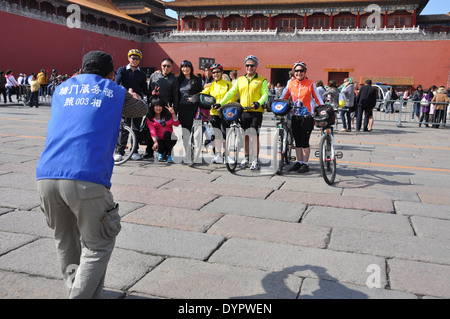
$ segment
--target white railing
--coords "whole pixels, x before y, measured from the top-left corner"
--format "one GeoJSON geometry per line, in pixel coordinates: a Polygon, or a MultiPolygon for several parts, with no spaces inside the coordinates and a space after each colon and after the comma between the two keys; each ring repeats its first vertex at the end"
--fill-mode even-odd
{"type": "Polygon", "coordinates": [[[218,30],[198,30],[176,31],[170,32],[170,36],[205,36],[218,35],[222,36],[231,35],[233,36],[240,35],[246,36],[251,35],[274,35],[278,34],[287,35],[304,35],[333,34],[377,34],[415,34],[424,33],[419,26],[415,27],[389,28],[386,27],[378,29],[379,28],[340,28],[334,29],[330,28],[310,29],[302,28],[304,29],[295,29],[292,31],[286,32],[275,29],[256,29],[245,30],[247,29],[239,30],[237,29],[233,30],[229,29],[225,30],[220,29],[218,30]]]}
{"type": "Polygon", "coordinates": [[[252,29],[248,30],[244,29],[243,30],[233,29],[235,30],[230,29],[224,30],[220,29],[216,30],[199,30],[177,31],[172,31],[170,36],[197,36],[226,35],[257,35],[255,34],[262,35],[273,35],[277,34],[277,29],[252,29]]]}

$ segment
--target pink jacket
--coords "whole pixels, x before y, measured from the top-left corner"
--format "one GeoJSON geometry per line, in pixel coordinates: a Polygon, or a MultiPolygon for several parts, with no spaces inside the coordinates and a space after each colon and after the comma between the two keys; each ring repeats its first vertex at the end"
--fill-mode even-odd
{"type": "Polygon", "coordinates": [[[151,120],[147,117],[147,122],[151,136],[154,137],[161,139],[164,137],[165,132],[169,131],[169,132],[173,133],[173,126],[179,126],[179,121],[178,119],[174,121],[173,118],[169,118],[171,119],[165,121],[165,126],[164,126],[153,119],[151,120]]]}

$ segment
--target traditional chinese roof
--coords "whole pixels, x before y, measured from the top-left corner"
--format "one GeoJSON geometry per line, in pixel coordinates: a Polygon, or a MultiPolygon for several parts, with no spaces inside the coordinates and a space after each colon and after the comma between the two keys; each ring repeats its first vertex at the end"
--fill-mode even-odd
{"type": "Polygon", "coordinates": [[[96,11],[102,12],[109,15],[113,16],[132,22],[144,25],[148,25],[141,22],[141,21],[131,17],[117,8],[111,1],[105,0],[66,0],[67,2],[76,4],[96,11]]]}
{"type": "Polygon", "coordinates": [[[302,7],[307,6],[311,7],[322,6],[347,6],[351,5],[366,6],[371,4],[386,5],[393,5],[418,4],[419,8],[418,12],[421,12],[428,2],[430,0],[383,0],[379,1],[373,0],[308,0],[235,0],[228,0],[225,2],[218,0],[175,0],[170,2],[166,2],[166,7],[176,10],[187,10],[191,9],[195,10],[202,9],[206,7],[244,7],[267,6],[290,6],[288,7],[297,6],[302,7]]]}

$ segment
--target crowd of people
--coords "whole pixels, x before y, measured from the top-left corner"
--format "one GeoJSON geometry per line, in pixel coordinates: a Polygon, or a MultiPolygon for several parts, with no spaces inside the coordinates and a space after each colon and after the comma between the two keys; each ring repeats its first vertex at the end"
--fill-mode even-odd
{"type": "MultiPolygon", "coordinates": [[[[173,133],[173,126],[181,125],[183,145],[187,150],[189,136],[194,118],[197,111],[197,104],[191,101],[191,97],[199,92],[214,96],[220,105],[230,102],[238,101],[244,106],[255,105],[255,110],[247,110],[241,118],[244,129],[253,128],[256,132],[256,142],[253,150],[254,158],[250,159],[249,143],[246,143],[245,158],[241,166],[259,169],[259,130],[266,107],[275,99],[283,98],[302,101],[311,113],[316,105],[328,103],[339,110],[343,132],[359,131],[372,132],[374,122],[373,111],[377,104],[383,103],[385,113],[394,113],[394,102],[402,95],[404,106],[408,100],[413,101],[412,119],[419,121],[419,127],[439,127],[439,123],[445,123],[450,110],[447,106],[449,93],[444,87],[433,86],[423,91],[421,84],[411,95],[409,91],[398,92],[391,86],[382,96],[380,91],[374,88],[371,80],[367,80],[361,87],[350,78],[346,78],[340,86],[332,79],[326,87],[320,79],[313,83],[306,75],[307,67],[304,63],[304,74],[296,74],[295,65],[289,73],[289,80],[285,85],[268,83],[267,79],[257,73],[258,59],[254,56],[247,57],[244,62],[246,74],[239,78],[235,70],[226,75],[222,65],[216,63],[203,68],[203,74],[194,72],[194,65],[186,59],[180,63],[180,75],[175,75],[172,71],[174,60],[165,57],[161,62],[161,68],[152,74],[146,74],[140,67],[142,53],[134,48],[128,52],[128,64],[118,69],[114,81],[147,100],[152,112],[161,108],[162,119],[154,119],[125,118],[126,125],[132,127],[138,137],[138,144],[133,152],[132,160],[152,159],[156,151],[159,161],[173,162],[171,154],[176,135],[170,134],[171,142],[165,142],[165,138],[170,138],[168,132],[173,133]],[[290,89],[297,82],[304,88],[307,81],[314,98],[299,96],[291,93],[290,89]],[[171,120],[167,107],[172,108],[176,116],[171,125],[164,126],[166,122],[171,120]],[[139,144],[145,146],[145,153],[139,154],[139,144]],[[152,101],[156,96],[160,97],[156,101],[163,105],[155,105],[152,101]],[[155,125],[160,127],[155,131],[155,125]]],[[[11,96],[16,94],[19,102],[21,98],[28,107],[38,107],[40,96],[52,95],[56,87],[65,81],[79,74],[81,69],[76,69],[72,75],[60,76],[54,68],[48,77],[44,69],[30,75],[20,74],[16,81],[11,69],[6,72],[0,71],[0,92],[4,97],[4,102],[12,101],[11,96]]],[[[219,115],[216,109],[212,108],[207,114],[215,131],[214,136],[219,137],[214,143],[215,153],[212,163],[223,163],[225,132],[227,124],[219,115]]],[[[302,166],[302,171],[307,171],[308,160],[309,136],[314,125],[307,124],[301,123],[304,140],[298,142],[297,156],[300,160],[294,167],[302,166]]],[[[127,139],[127,132],[121,132],[121,137],[117,144],[114,157],[117,162],[123,157],[127,139]]]]}
{"type": "Polygon", "coordinates": [[[47,97],[52,95],[56,87],[68,79],[80,73],[80,69],[76,69],[74,73],[70,76],[66,74],[63,76],[58,74],[56,69],[53,69],[51,75],[47,76],[46,72],[43,68],[38,72],[28,75],[25,73],[19,73],[17,80],[13,73],[13,70],[9,69],[5,72],[0,70],[0,93],[3,97],[5,105],[8,102],[13,103],[12,96],[16,96],[16,101],[20,102],[29,107],[38,107],[40,99],[39,97],[47,97]]]}
{"type": "MultiPolygon", "coordinates": [[[[203,76],[194,73],[194,67],[188,59],[181,62],[181,73],[176,77],[172,71],[174,62],[169,57],[161,60],[161,69],[148,77],[139,67],[143,55],[139,50],[133,49],[128,52],[128,64],[115,71],[112,57],[103,51],[91,51],[83,56],[81,71],[60,83],[48,82],[46,89],[54,92],[51,103],[52,112],[48,125],[45,147],[41,155],[36,169],[37,185],[42,209],[49,227],[53,229],[61,271],[70,298],[101,298],[107,266],[115,245],[115,238],[121,230],[119,208],[110,190],[114,161],[118,160],[124,147],[125,136],[118,139],[121,120],[126,121],[138,134],[140,144],[146,145],[145,157],[158,156],[157,160],[173,162],[171,152],[177,140],[172,128],[181,125],[184,147],[199,105],[191,98],[200,92],[215,97],[216,102],[208,113],[216,135],[216,152],[212,163],[223,163],[222,148],[228,123],[218,113],[219,107],[238,100],[245,110],[240,119],[242,128],[249,131],[256,143],[250,143],[250,136],[246,135],[245,154],[241,167],[259,170],[259,133],[269,97],[268,80],[257,72],[259,63],[257,56],[249,55],[244,59],[245,74],[239,76],[231,71],[229,79],[225,77],[223,65],[216,63],[206,68],[203,76]]],[[[372,111],[377,100],[376,91],[369,79],[358,91],[350,77],[339,88],[335,82],[330,82],[326,89],[321,82],[315,82],[307,78],[308,67],[305,62],[300,61],[293,64],[291,78],[285,87],[277,86],[276,98],[289,99],[297,106],[292,113],[292,124],[297,160],[288,170],[303,174],[309,171],[310,136],[314,126],[314,108],[327,102],[340,109],[345,130],[352,130],[352,122],[356,116],[356,130],[371,131],[373,123],[372,111]]],[[[411,97],[419,106],[424,99],[431,103],[449,102],[445,89],[437,88],[431,92],[419,92],[411,97]]],[[[31,80],[39,85],[34,85],[30,100],[34,104],[40,88],[38,74],[31,76],[31,80]]],[[[432,113],[422,108],[412,116],[422,116],[420,122],[432,113]]],[[[7,71],[9,87],[20,84],[12,77],[12,70],[7,71]]],[[[440,121],[442,115],[442,109],[436,106],[432,115],[440,121]]],[[[140,160],[141,156],[137,147],[133,159],[140,160]]]]}

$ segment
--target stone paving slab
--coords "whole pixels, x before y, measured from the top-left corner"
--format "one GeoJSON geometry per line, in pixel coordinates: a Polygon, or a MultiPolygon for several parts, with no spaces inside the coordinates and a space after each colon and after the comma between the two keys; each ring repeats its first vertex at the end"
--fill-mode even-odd
{"type": "Polygon", "coordinates": [[[395,201],[394,203],[395,209],[397,214],[400,214],[408,216],[421,216],[433,218],[443,219],[450,220],[450,209],[446,206],[431,204],[426,204],[413,202],[395,201]]]}
{"type": "Polygon", "coordinates": [[[450,207],[450,196],[446,196],[431,194],[418,194],[419,197],[422,202],[422,203],[431,204],[444,205],[448,207],[449,205],[450,207]]]}
{"type": "Polygon", "coordinates": [[[169,256],[182,257],[203,260],[207,259],[221,244],[225,238],[218,235],[162,228],[158,227],[148,226],[129,223],[122,223],[122,229],[116,240],[116,247],[117,247],[160,256],[169,256]]]}
{"type": "Polygon", "coordinates": [[[144,207],[140,208],[135,211],[130,213],[123,218],[122,221],[132,223],[162,227],[177,229],[200,232],[204,232],[222,216],[222,214],[208,212],[174,207],[170,207],[158,205],[145,205],[144,207]]]}
{"type": "Polygon", "coordinates": [[[295,172],[295,173],[284,174],[283,176],[274,176],[272,180],[279,180],[284,182],[280,189],[281,190],[294,191],[298,191],[314,193],[331,194],[342,194],[343,188],[339,187],[331,187],[324,182],[323,183],[319,180],[320,181],[313,184],[310,178],[304,178],[299,174],[295,172]]]}
{"type": "MultiPolygon", "coordinates": [[[[42,276],[48,278],[62,279],[59,265],[57,262],[57,255],[54,240],[49,238],[42,238],[23,246],[0,257],[0,269],[3,270],[12,271],[20,273],[25,273],[33,275],[42,276]]],[[[60,285],[63,285],[62,280],[60,285]]]]}
{"type": "Polygon", "coordinates": [[[223,217],[208,230],[208,233],[216,234],[227,237],[234,237],[252,239],[270,242],[275,242],[294,245],[298,245],[319,248],[325,248],[329,237],[330,229],[328,228],[307,224],[292,223],[288,222],[234,215],[227,215],[223,217]]]}
{"type": "MultiPolygon", "coordinates": [[[[40,205],[40,201],[39,196],[36,191],[25,190],[21,189],[15,189],[7,187],[0,187],[0,202],[2,207],[9,207],[24,210],[28,210],[40,205]]],[[[5,175],[1,175],[0,178],[3,176],[5,175]]]]}
{"type": "Polygon", "coordinates": [[[162,186],[161,189],[171,189],[177,191],[183,191],[188,190],[197,192],[217,195],[224,196],[239,196],[249,198],[260,198],[265,199],[274,189],[252,186],[248,186],[232,185],[221,183],[203,183],[191,181],[179,180],[174,180],[162,186]]]}
{"type": "MultiPolygon", "coordinates": [[[[217,178],[217,175],[209,174],[211,169],[206,170],[206,172],[194,166],[193,168],[188,167],[188,165],[181,164],[171,165],[165,166],[156,164],[157,169],[148,169],[144,167],[136,171],[135,174],[145,176],[158,177],[170,179],[176,179],[192,181],[201,182],[211,182],[217,178]]],[[[156,166],[153,164],[148,164],[151,166],[156,166]]]]}
{"type": "Polygon", "coordinates": [[[371,189],[367,188],[365,189],[360,189],[356,192],[352,189],[345,189],[342,194],[344,196],[355,196],[371,198],[375,198],[381,200],[381,201],[386,200],[392,201],[393,200],[398,200],[414,202],[419,202],[420,200],[417,194],[408,192],[396,191],[389,190],[383,189],[371,189]]]}
{"type": "Polygon", "coordinates": [[[377,212],[372,212],[361,210],[357,210],[319,206],[313,206],[302,220],[302,223],[309,224],[309,223],[325,227],[358,229],[367,231],[382,232],[414,236],[414,231],[407,217],[391,214],[385,214],[377,212]]]}
{"type": "Polygon", "coordinates": [[[0,271],[0,299],[63,299],[67,298],[67,294],[62,283],[62,280],[58,279],[53,279],[35,276],[26,274],[2,271],[0,271]]]}
{"type": "Polygon", "coordinates": [[[284,182],[280,180],[273,179],[271,178],[273,174],[269,175],[261,175],[248,169],[244,169],[232,174],[228,173],[225,169],[219,176],[217,171],[212,172],[211,175],[216,176],[214,183],[221,183],[233,185],[246,186],[252,186],[250,187],[258,186],[262,186],[266,188],[279,189],[284,182]]]}
{"type": "Polygon", "coordinates": [[[448,299],[450,295],[450,266],[446,265],[439,265],[415,261],[398,259],[395,258],[387,261],[390,269],[389,275],[390,277],[390,282],[392,289],[404,291],[419,295],[425,295],[448,299]]]}
{"type": "Polygon", "coordinates": [[[365,285],[370,274],[366,271],[369,265],[379,265],[381,272],[381,287],[386,286],[385,258],[362,254],[333,251],[328,249],[321,249],[253,240],[232,238],[228,240],[209,258],[209,262],[235,265],[243,267],[251,267],[271,271],[285,271],[303,277],[309,277],[342,282],[352,283],[360,285],[365,285]]]}
{"type": "Polygon", "coordinates": [[[370,288],[366,286],[360,286],[352,284],[309,278],[305,278],[302,284],[301,291],[298,299],[418,299],[414,294],[391,290],[378,288],[370,288]]]}
{"type": "Polygon", "coordinates": [[[267,200],[238,197],[223,196],[218,198],[201,209],[202,211],[219,213],[222,214],[232,214],[241,215],[287,221],[295,222],[299,221],[306,208],[306,205],[293,204],[289,203],[283,203],[267,200]]]}
{"type": "Polygon", "coordinates": [[[112,254],[105,278],[105,287],[120,290],[126,290],[135,284],[151,270],[163,261],[163,257],[154,256],[133,251],[116,248],[112,254]],[[125,268],[128,271],[124,271],[125,268]]]}
{"type": "Polygon", "coordinates": [[[128,185],[122,185],[113,185],[111,189],[115,200],[129,201],[138,203],[151,204],[156,204],[163,203],[168,206],[192,209],[199,209],[208,203],[214,200],[217,196],[209,194],[199,193],[187,191],[183,192],[159,189],[152,189],[128,185]]]}
{"type": "Polygon", "coordinates": [[[420,238],[416,236],[409,236],[385,233],[371,232],[353,229],[341,229],[337,228],[333,230],[328,248],[334,250],[360,253],[364,254],[368,253],[389,258],[398,258],[450,265],[450,240],[429,238],[420,238]]]}
{"type": "Polygon", "coordinates": [[[5,254],[20,247],[29,243],[37,239],[37,238],[38,237],[25,234],[12,233],[0,231],[0,257],[5,254]]]}
{"type": "Polygon", "coordinates": [[[29,161],[25,163],[22,163],[8,162],[0,165],[0,171],[11,172],[19,172],[28,174],[35,177],[36,171],[37,161],[29,161]]]}
{"type": "Polygon", "coordinates": [[[287,202],[312,205],[336,207],[351,209],[361,209],[371,211],[376,211],[388,213],[394,212],[392,201],[387,200],[381,201],[381,200],[372,198],[355,196],[343,196],[334,194],[304,193],[300,194],[296,192],[290,191],[276,190],[267,198],[274,201],[287,202]]]}
{"type": "Polygon", "coordinates": [[[154,188],[158,188],[163,185],[169,182],[172,179],[160,177],[151,177],[133,174],[113,174],[111,182],[114,186],[119,185],[126,185],[144,187],[154,188]]]}
{"type": "Polygon", "coordinates": [[[440,238],[450,240],[450,220],[443,220],[439,219],[429,218],[418,216],[411,216],[411,222],[413,226],[418,237],[440,238]]]}
{"type": "Polygon", "coordinates": [[[37,188],[37,184],[35,175],[20,173],[10,173],[8,174],[4,174],[0,176],[0,187],[4,187],[17,188],[28,190],[35,192],[37,188]]]}
{"type": "Polygon", "coordinates": [[[134,286],[130,288],[130,293],[139,292],[166,298],[230,299],[242,298],[255,299],[296,299],[302,279],[295,276],[272,272],[229,265],[215,264],[194,260],[171,258],[166,260],[159,266],[148,274],[134,286]]]}
{"type": "Polygon", "coordinates": [[[42,237],[46,237],[53,238],[53,230],[48,227],[44,213],[39,210],[32,211],[14,211],[0,216],[0,231],[6,231],[14,233],[19,233],[42,237]]]}

